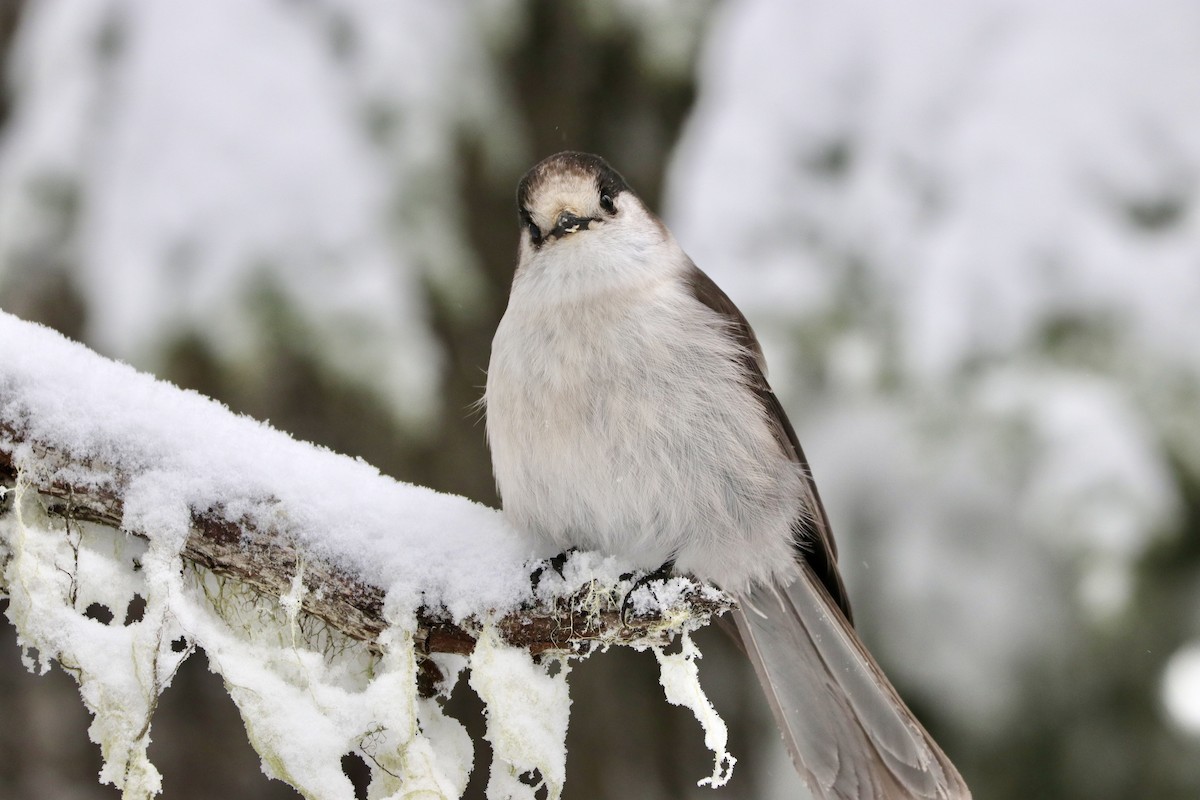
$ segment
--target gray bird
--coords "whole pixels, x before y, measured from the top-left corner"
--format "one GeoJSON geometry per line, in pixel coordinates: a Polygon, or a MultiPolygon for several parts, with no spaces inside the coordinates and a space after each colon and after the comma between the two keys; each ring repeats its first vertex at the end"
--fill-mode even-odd
{"type": "Polygon", "coordinates": [[[695,266],[664,225],[601,157],[564,151],[535,165],[520,182],[517,197],[521,227],[518,261],[507,308],[494,337],[485,393],[488,439],[504,513],[512,525],[557,551],[575,547],[617,555],[648,571],[673,562],[675,570],[715,584],[739,600],[734,619],[799,773],[817,798],[970,798],[969,790],[950,761],[911,713],[856,634],[830,528],[798,439],[768,382],[761,348],[746,318],[709,277],[695,266]]]}

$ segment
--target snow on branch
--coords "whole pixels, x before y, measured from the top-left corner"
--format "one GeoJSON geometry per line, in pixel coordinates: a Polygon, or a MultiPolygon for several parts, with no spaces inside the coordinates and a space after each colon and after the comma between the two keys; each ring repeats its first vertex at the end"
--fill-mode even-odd
{"type": "Polygon", "coordinates": [[[238,705],[265,772],[315,799],[353,794],[340,758],[355,751],[372,767],[372,796],[460,797],[470,775],[473,747],[462,725],[443,714],[441,703],[468,666],[471,685],[488,705],[488,737],[494,750],[488,797],[559,797],[564,780],[568,661],[615,644],[655,650],[671,702],[686,697],[715,753],[714,785],[729,778],[724,727],[700,690],[688,633],[732,605],[724,594],[679,577],[636,590],[631,614],[620,613],[633,582],[621,563],[580,552],[553,569],[490,508],[390,479],[363,463],[301,442],[206,399],[102,358],[46,329],[0,313],[0,588],[30,669],[58,663],[76,679],[94,720],[89,732],[106,759],[101,778],[132,798],[150,798],[161,790],[161,779],[146,755],[154,707],[183,660],[200,647],[238,705]],[[682,635],[685,647],[671,656],[662,647],[682,635]]]}
{"type": "MultiPolygon", "coordinates": [[[[295,576],[301,575],[305,591],[301,609],[349,637],[371,645],[387,625],[383,613],[385,591],[318,557],[308,556],[281,522],[265,530],[249,519],[232,523],[219,509],[189,509],[190,529],[182,554],[185,561],[235,580],[267,596],[279,598],[294,590],[295,576]]],[[[645,603],[623,616],[621,583],[605,587],[589,584],[549,602],[535,600],[492,621],[502,641],[536,655],[582,655],[595,646],[666,644],[684,627],[730,610],[731,600],[701,585],[686,582],[668,607],[645,603]]],[[[111,466],[88,462],[89,482],[70,483],[60,477],[77,473],[86,465],[36,441],[26,441],[10,420],[0,419],[0,486],[15,487],[19,476],[12,452],[21,448],[50,468],[39,474],[55,476],[28,486],[43,497],[45,514],[62,521],[65,536],[72,522],[89,522],[120,530],[124,513],[121,491],[129,479],[111,466]]],[[[423,653],[471,654],[479,634],[478,620],[458,625],[445,615],[420,608],[416,640],[423,653]]],[[[541,570],[554,568],[543,562],[530,580],[536,581],[541,570]]],[[[278,518],[290,516],[281,509],[278,518]]]]}

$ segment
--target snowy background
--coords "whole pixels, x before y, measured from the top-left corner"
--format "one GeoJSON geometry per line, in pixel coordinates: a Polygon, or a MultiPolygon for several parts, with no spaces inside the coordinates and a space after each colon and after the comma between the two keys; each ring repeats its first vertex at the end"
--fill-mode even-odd
{"type": "MultiPolygon", "coordinates": [[[[828,504],[863,634],[981,798],[1193,798],[1200,794],[1200,84],[1200,6],[1185,0],[840,2],[617,0],[581,5],[515,0],[431,4],[420,0],[6,0],[0,7],[4,94],[0,110],[0,306],[308,439],[363,458],[401,479],[495,503],[482,427],[471,414],[514,262],[516,179],[535,160],[565,147],[603,153],[662,214],[696,262],[722,284],[753,322],[828,504]]],[[[662,705],[652,656],[617,652],[585,663],[573,675],[566,798],[713,796],[692,786],[708,757],[688,713],[662,705]]],[[[6,623],[0,649],[0,787],[0,798],[108,798],[75,687],[63,673],[25,674],[6,623]]],[[[221,683],[192,658],[163,698],[150,755],[164,772],[165,797],[295,797],[293,791],[262,776],[221,683]]],[[[795,786],[748,669],[718,633],[702,639],[701,677],[729,724],[739,772],[720,798],[790,797],[795,786]]],[[[478,709],[465,690],[453,713],[467,722],[478,709]]]]}

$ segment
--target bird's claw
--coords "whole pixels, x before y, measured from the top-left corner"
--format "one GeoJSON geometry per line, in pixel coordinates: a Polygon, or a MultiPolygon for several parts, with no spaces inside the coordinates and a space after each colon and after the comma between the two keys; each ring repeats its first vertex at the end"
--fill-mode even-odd
{"type": "MultiPolygon", "coordinates": [[[[622,626],[628,627],[630,615],[633,607],[633,595],[639,589],[655,582],[664,582],[671,577],[674,570],[674,559],[665,563],[653,571],[645,574],[635,580],[633,584],[622,600],[620,616],[622,626]]],[[[621,576],[622,580],[631,579],[635,573],[628,573],[621,576]]]]}
{"type": "Polygon", "coordinates": [[[531,573],[530,580],[532,589],[536,591],[544,574],[548,568],[553,569],[558,574],[560,578],[565,578],[563,571],[566,562],[572,554],[576,552],[578,548],[571,548],[547,559],[543,559],[543,562],[531,573]]]}

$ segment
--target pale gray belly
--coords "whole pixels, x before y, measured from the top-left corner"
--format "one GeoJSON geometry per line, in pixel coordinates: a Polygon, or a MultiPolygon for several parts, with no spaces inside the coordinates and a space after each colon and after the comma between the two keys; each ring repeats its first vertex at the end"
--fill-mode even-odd
{"type": "Polygon", "coordinates": [[[488,424],[496,475],[505,511],[515,525],[561,548],[576,547],[620,555],[647,569],[673,558],[683,567],[715,580],[744,572],[745,549],[779,549],[800,509],[801,485],[797,468],[785,458],[763,418],[757,399],[747,389],[737,353],[716,325],[702,317],[661,315],[656,309],[634,308],[598,320],[577,320],[568,328],[502,326],[495,342],[488,387],[488,424]]]}

